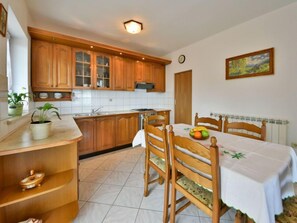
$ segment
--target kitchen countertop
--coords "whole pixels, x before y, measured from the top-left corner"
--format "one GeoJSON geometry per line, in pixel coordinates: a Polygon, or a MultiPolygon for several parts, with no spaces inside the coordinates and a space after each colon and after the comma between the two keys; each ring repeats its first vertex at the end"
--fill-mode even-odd
{"type": "MultiPolygon", "coordinates": [[[[124,114],[137,114],[141,113],[139,111],[129,110],[121,110],[117,111],[100,111],[93,114],[91,113],[81,113],[73,114],[73,118],[76,119],[92,117],[110,116],[112,116],[124,114]]],[[[152,109],[158,112],[161,111],[170,111],[170,109],[165,109],[160,108],[156,109],[152,109]]]]}
{"type": "Polygon", "coordinates": [[[82,138],[82,134],[76,124],[71,115],[65,115],[67,116],[62,116],[62,120],[55,118],[52,119],[52,129],[51,134],[48,138],[40,140],[33,140],[31,135],[30,124],[28,123],[23,126],[0,142],[0,156],[8,155],[13,154],[43,149],[59,146],[71,144],[78,141],[82,138]]]}

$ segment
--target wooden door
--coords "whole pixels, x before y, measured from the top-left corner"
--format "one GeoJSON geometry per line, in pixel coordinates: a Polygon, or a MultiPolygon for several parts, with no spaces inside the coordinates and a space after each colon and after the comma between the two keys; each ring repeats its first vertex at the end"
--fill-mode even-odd
{"type": "Polygon", "coordinates": [[[115,127],[115,117],[113,116],[109,117],[96,118],[96,127],[95,144],[96,148],[95,149],[96,151],[100,151],[105,149],[109,149],[115,147],[116,130],[115,127]]]}
{"type": "Polygon", "coordinates": [[[71,89],[72,87],[72,81],[71,64],[72,66],[71,60],[72,56],[71,55],[71,47],[63,45],[58,44],[54,44],[53,68],[54,88],[65,89],[71,89]]]}
{"type": "Polygon", "coordinates": [[[179,123],[192,124],[192,71],[190,70],[191,71],[187,71],[175,74],[175,123],[179,123]]]}
{"type": "Polygon", "coordinates": [[[124,78],[126,81],[126,90],[130,91],[134,91],[135,83],[135,60],[129,59],[130,58],[125,58],[124,61],[124,78]]]}
{"type": "Polygon", "coordinates": [[[87,119],[77,119],[75,120],[83,136],[82,140],[78,142],[78,153],[79,155],[88,154],[94,152],[94,133],[95,121],[93,118],[89,118],[87,119]]]}
{"type": "Polygon", "coordinates": [[[114,57],[113,58],[113,71],[112,73],[114,82],[113,85],[114,90],[124,90],[126,87],[126,81],[124,77],[124,59],[121,57],[116,56],[114,57]]]}
{"type": "Polygon", "coordinates": [[[53,46],[51,43],[42,41],[34,40],[32,40],[32,79],[31,77],[33,91],[34,90],[50,88],[54,87],[53,84],[52,68],[53,66],[53,46]]]}

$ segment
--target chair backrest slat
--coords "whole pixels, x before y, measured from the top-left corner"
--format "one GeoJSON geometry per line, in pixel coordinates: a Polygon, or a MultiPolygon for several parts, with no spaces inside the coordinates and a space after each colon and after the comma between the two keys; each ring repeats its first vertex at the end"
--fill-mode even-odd
{"type": "Polygon", "coordinates": [[[175,165],[176,169],[185,176],[190,179],[194,181],[198,184],[212,191],[213,189],[213,184],[212,179],[210,179],[187,167],[183,164],[179,162],[176,162],[175,165]]]}
{"type": "Polygon", "coordinates": [[[215,118],[205,117],[200,117],[199,118],[198,113],[196,113],[195,118],[194,125],[197,126],[203,126],[209,129],[222,132],[222,117],[220,114],[219,119],[220,120],[213,119],[215,118]]]}
{"type": "Polygon", "coordinates": [[[157,156],[161,158],[165,159],[165,158],[164,150],[162,151],[158,149],[152,144],[149,143],[147,146],[150,152],[151,152],[157,156]]]}
{"type": "Polygon", "coordinates": [[[228,120],[228,118],[226,115],[224,123],[224,132],[227,133],[231,134],[245,137],[260,140],[265,141],[266,139],[266,121],[263,120],[262,122],[262,126],[260,127],[256,126],[256,125],[244,122],[231,122],[231,124],[228,120]]]}

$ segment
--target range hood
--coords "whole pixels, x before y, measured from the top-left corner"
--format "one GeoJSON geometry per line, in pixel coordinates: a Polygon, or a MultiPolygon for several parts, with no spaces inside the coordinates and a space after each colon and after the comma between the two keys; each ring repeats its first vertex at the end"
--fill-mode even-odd
{"type": "Polygon", "coordinates": [[[149,90],[154,89],[155,86],[154,83],[140,82],[136,82],[135,84],[135,88],[138,89],[147,89],[149,90]]]}

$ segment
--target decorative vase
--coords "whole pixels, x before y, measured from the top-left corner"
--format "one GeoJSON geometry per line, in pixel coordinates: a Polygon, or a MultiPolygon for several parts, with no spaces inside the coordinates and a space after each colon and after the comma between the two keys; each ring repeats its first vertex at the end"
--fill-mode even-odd
{"type": "Polygon", "coordinates": [[[30,127],[32,132],[32,136],[34,140],[38,140],[47,138],[50,134],[51,130],[51,126],[52,122],[51,121],[47,121],[43,123],[39,123],[38,121],[36,122],[31,122],[30,127]]]}
{"type": "Polygon", "coordinates": [[[21,116],[23,111],[23,104],[19,104],[15,105],[10,105],[8,108],[8,115],[11,116],[21,116]]]}

